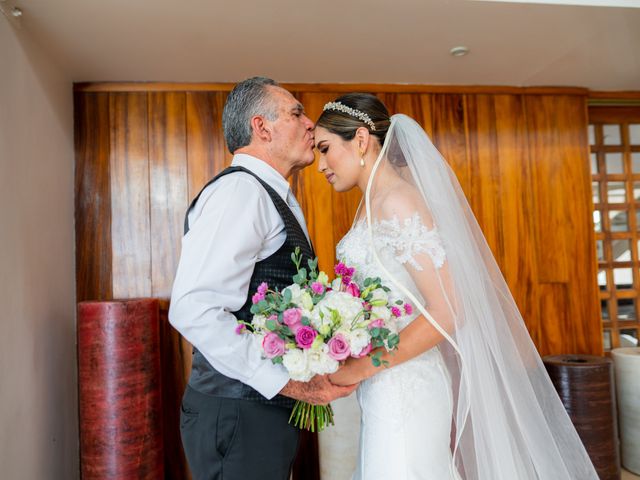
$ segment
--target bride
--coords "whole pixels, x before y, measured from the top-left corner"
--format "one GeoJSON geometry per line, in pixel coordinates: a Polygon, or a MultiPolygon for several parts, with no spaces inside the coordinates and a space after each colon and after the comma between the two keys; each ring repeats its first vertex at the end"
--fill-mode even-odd
{"type": "Polygon", "coordinates": [[[330,379],[337,385],[361,384],[356,393],[361,410],[360,446],[353,480],[397,479],[470,480],[584,480],[599,478],[549,379],[511,295],[454,174],[420,126],[406,115],[389,116],[386,107],[373,94],[347,94],[325,105],[315,129],[316,147],[320,153],[319,168],[338,193],[357,187],[364,193],[364,203],[358,210],[352,228],[337,246],[337,257],[356,269],[355,281],[361,282],[367,277],[380,277],[391,289],[389,297],[414,306],[401,325],[399,350],[383,354],[389,368],[375,369],[368,358],[350,358],[330,379]]]}

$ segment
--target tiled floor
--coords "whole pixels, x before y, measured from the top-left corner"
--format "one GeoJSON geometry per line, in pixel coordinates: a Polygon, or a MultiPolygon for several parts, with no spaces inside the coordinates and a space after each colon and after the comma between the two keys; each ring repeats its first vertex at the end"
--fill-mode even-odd
{"type": "Polygon", "coordinates": [[[622,473],[622,480],[640,480],[640,476],[635,475],[625,470],[623,470],[622,473]]]}

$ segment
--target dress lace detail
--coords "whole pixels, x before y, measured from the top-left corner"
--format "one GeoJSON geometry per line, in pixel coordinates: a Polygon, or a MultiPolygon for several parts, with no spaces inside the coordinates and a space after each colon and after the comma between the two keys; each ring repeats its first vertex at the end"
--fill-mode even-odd
{"type": "Polygon", "coordinates": [[[389,220],[382,220],[377,223],[377,235],[382,242],[393,247],[396,253],[395,257],[398,262],[402,264],[408,263],[419,272],[424,268],[413,258],[420,253],[425,253],[430,256],[436,268],[441,268],[445,260],[446,254],[436,227],[430,230],[424,225],[418,211],[411,216],[400,221],[396,215],[389,220]]]}
{"type": "MultiPolygon", "coordinates": [[[[397,216],[383,220],[374,220],[373,228],[374,240],[381,250],[386,252],[402,265],[409,263],[416,271],[423,271],[422,267],[414,257],[422,252],[428,254],[436,268],[442,268],[446,258],[446,253],[436,227],[428,230],[417,211],[411,216],[400,220],[397,216]]],[[[361,271],[363,279],[373,274],[373,259],[369,248],[365,247],[368,243],[368,233],[366,224],[364,220],[357,223],[340,242],[337,247],[338,258],[346,261],[351,264],[357,264],[365,268],[361,271]]]]}

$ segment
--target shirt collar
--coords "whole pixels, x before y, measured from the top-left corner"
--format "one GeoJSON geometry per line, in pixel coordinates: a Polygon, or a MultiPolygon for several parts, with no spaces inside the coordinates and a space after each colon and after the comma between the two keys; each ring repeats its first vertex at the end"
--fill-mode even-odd
{"type": "Polygon", "coordinates": [[[235,154],[230,165],[243,167],[255,174],[275,190],[286,203],[290,187],[288,181],[277,171],[265,162],[256,157],[246,154],[235,154]]]}

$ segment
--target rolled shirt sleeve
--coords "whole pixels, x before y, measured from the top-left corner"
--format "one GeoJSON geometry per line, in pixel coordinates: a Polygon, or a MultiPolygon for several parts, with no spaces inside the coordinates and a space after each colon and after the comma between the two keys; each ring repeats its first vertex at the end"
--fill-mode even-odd
{"type": "Polygon", "coordinates": [[[247,384],[269,399],[275,396],[286,384],[290,378],[284,367],[262,357],[257,338],[252,335],[239,335],[235,333],[237,319],[231,312],[239,310],[246,301],[250,282],[255,266],[267,240],[273,241],[284,226],[267,192],[244,173],[236,173],[222,178],[205,189],[190,217],[190,230],[183,238],[181,255],[173,287],[169,316],[170,323],[198,350],[215,369],[224,375],[247,384]]]}

